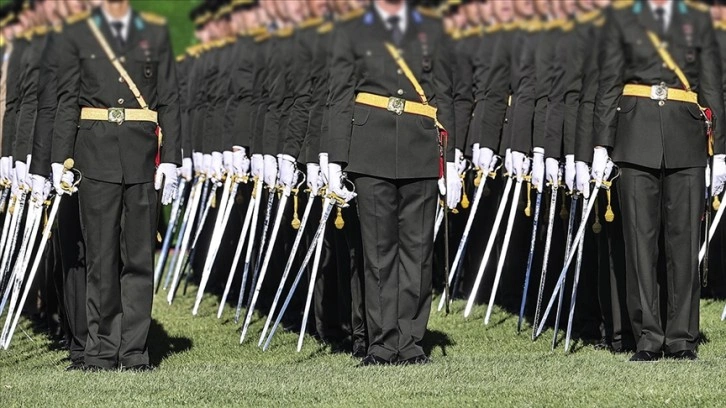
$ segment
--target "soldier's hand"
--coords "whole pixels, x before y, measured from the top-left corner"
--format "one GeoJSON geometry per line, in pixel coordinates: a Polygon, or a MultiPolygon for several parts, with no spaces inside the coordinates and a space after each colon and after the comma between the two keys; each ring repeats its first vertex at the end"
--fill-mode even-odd
{"type": "Polygon", "coordinates": [[[575,159],[574,155],[570,154],[571,155],[566,155],[565,168],[565,172],[564,181],[567,188],[570,193],[574,192],[575,178],[576,176],[575,159]]]}
{"type": "Polygon", "coordinates": [[[251,173],[253,177],[257,177],[262,178],[264,175],[264,160],[262,154],[253,154],[251,158],[251,173]]]}
{"type": "Polygon", "coordinates": [[[28,191],[29,187],[27,163],[21,160],[17,160],[15,164],[15,182],[18,188],[22,188],[28,191]]]}
{"type": "Polygon", "coordinates": [[[578,160],[575,164],[576,173],[575,178],[575,190],[581,193],[585,198],[589,198],[590,194],[590,188],[589,183],[591,179],[591,171],[589,167],[586,163],[578,160]]]}
{"type": "Polygon", "coordinates": [[[506,173],[511,176],[513,173],[513,165],[512,154],[511,149],[506,149],[505,156],[504,165],[506,173]]]}
{"type": "Polygon", "coordinates": [[[512,151],[511,155],[512,157],[512,167],[513,175],[520,179],[528,173],[529,167],[529,161],[527,157],[524,153],[516,151],[512,151]]]}
{"type": "Polygon", "coordinates": [[[233,153],[230,149],[229,151],[225,151],[222,153],[224,170],[228,175],[231,175],[235,173],[234,168],[234,158],[233,153]]]}
{"type": "Polygon", "coordinates": [[[8,157],[4,157],[0,158],[0,180],[3,184],[10,185],[12,177],[11,176],[12,166],[13,160],[12,155],[8,157]]]}
{"type": "Polygon", "coordinates": [[[342,168],[340,164],[336,163],[328,163],[328,171],[330,179],[328,180],[329,191],[343,199],[346,203],[356,197],[356,193],[350,190],[343,185],[343,181],[342,168]]]}
{"type": "Polygon", "coordinates": [[[455,149],[455,159],[454,163],[456,164],[457,171],[459,175],[463,174],[466,170],[467,166],[467,162],[464,158],[462,151],[458,149],[455,149]]]}
{"type": "Polygon", "coordinates": [[[477,167],[479,167],[480,149],[480,143],[476,143],[472,145],[472,164],[477,167]]]}
{"type": "Polygon", "coordinates": [[[446,177],[439,179],[438,184],[440,194],[446,196],[447,205],[451,210],[456,209],[461,199],[462,189],[462,181],[459,175],[457,165],[456,163],[448,162],[446,168],[446,177]]]}
{"type": "Polygon", "coordinates": [[[37,204],[35,205],[40,205],[46,200],[49,193],[49,189],[47,187],[48,181],[45,177],[38,175],[34,174],[30,175],[31,185],[31,200],[37,204]]]}
{"type": "Polygon", "coordinates": [[[217,181],[221,181],[224,171],[223,156],[221,152],[215,152],[217,151],[211,153],[211,165],[209,169],[208,176],[213,179],[217,181]]]}
{"type": "Polygon", "coordinates": [[[549,184],[553,186],[558,186],[559,182],[559,178],[560,168],[558,160],[554,158],[547,158],[545,164],[545,168],[546,179],[549,184]]]}
{"type": "Polygon", "coordinates": [[[279,155],[278,165],[279,163],[279,184],[287,190],[292,188],[295,181],[295,176],[296,172],[295,163],[296,162],[294,158],[288,155],[279,155]]]}
{"type": "Polygon", "coordinates": [[[163,188],[161,198],[162,205],[168,205],[173,201],[177,194],[178,181],[177,170],[177,166],[172,163],[162,163],[157,167],[155,178],[155,188],[157,191],[163,188]]]}
{"type": "Polygon", "coordinates": [[[272,189],[276,187],[277,175],[277,161],[275,157],[270,155],[264,155],[264,181],[268,188],[272,189]]]}
{"type": "Polygon", "coordinates": [[[487,172],[493,171],[496,164],[496,160],[494,160],[494,151],[487,147],[480,147],[478,155],[478,161],[474,162],[482,171],[487,172]]]}
{"type": "Polygon", "coordinates": [[[536,188],[539,193],[543,193],[545,167],[544,156],[544,149],[540,147],[536,147],[533,151],[533,157],[531,177],[531,181],[532,185],[536,188]]]}
{"type": "Polygon", "coordinates": [[[181,177],[187,181],[191,181],[192,177],[192,172],[193,162],[192,158],[183,158],[182,162],[182,166],[178,169],[179,175],[181,177]]]}
{"type": "Polygon", "coordinates": [[[72,187],[70,190],[63,187],[66,186],[73,186],[75,179],[75,174],[71,171],[67,171],[61,163],[51,163],[52,176],[52,180],[53,188],[56,192],[56,194],[67,194],[69,195],[77,191],[77,187],[72,187]]]}
{"type": "Polygon", "coordinates": [[[203,157],[202,171],[205,175],[207,178],[211,178],[212,170],[212,155],[210,154],[204,154],[203,157]]]}
{"type": "Polygon", "coordinates": [[[327,185],[329,182],[329,162],[328,153],[322,152],[318,154],[319,159],[320,171],[323,185],[327,185]]]}
{"type": "Polygon", "coordinates": [[[306,179],[307,185],[311,192],[311,195],[314,196],[318,195],[320,189],[324,184],[321,175],[320,166],[316,163],[308,163],[306,166],[306,179]]]}
{"type": "Polygon", "coordinates": [[[605,180],[609,174],[605,174],[608,167],[608,163],[610,161],[606,147],[599,146],[594,148],[593,161],[591,171],[591,176],[593,180],[601,182],[605,180]]]}
{"type": "Polygon", "coordinates": [[[245,148],[238,146],[233,146],[233,158],[234,174],[238,177],[244,177],[248,175],[250,171],[250,161],[246,154],[245,148]]]}
{"type": "Polygon", "coordinates": [[[718,154],[713,157],[712,177],[711,188],[712,196],[716,196],[720,195],[723,191],[726,184],[726,155],[722,154],[718,154]]]}
{"type": "Polygon", "coordinates": [[[196,173],[204,173],[204,157],[203,153],[199,152],[193,152],[192,155],[192,160],[194,169],[196,173]]]}

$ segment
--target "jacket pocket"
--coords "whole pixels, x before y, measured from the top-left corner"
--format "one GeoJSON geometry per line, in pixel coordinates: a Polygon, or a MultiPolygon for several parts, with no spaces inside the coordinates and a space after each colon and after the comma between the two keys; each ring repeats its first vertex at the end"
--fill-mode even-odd
{"type": "Polygon", "coordinates": [[[370,113],[371,107],[356,105],[354,109],[353,120],[353,124],[357,126],[363,126],[368,120],[370,113]]]}

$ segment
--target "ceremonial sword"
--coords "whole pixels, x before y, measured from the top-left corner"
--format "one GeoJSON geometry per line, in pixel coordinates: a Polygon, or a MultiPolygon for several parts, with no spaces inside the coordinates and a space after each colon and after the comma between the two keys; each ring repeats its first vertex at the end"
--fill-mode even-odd
{"type": "Polygon", "coordinates": [[[539,219],[542,199],[542,194],[538,189],[536,195],[535,210],[532,225],[532,229],[530,241],[530,247],[529,251],[524,283],[523,292],[521,300],[517,326],[517,332],[520,333],[526,305],[528,290],[536,244],[536,238],[538,230],[539,219]]]}
{"type": "Polygon", "coordinates": [[[171,213],[162,244],[162,248],[155,268],[154,277],[154,287],[158,290],[159,285],[163,272],[165,268],[167,259],[174,233],[176,232],[178,220],[180,212],[180,208],[183,208],[187,181],[183,177],[179,184],[177,196],[173,203],[171,213]]]}
{"type": "Polygon", "coordinates": [[[257,222],[259,215],[259,208],[262,197],[263,179],[258,178],[255,183],[252,194],[254,206],[250,228],[245,260],[238,300],[236,307],[235,318],[234,320],[236,324],[239,320],[246,287],[246,283],[252,254],[257,227],[257,222]]]}
{"type": "Polygon", "coordinates": [[[549,256],[551,250],[552,236],[555,219],[558,185],[556,182],[555,184],[551,185],[551,195],[549,209],[549,213],[543,260],[542,264],[538,294],[533,324],[532,341],[537,337],[535,331],[538,325],[545,286],[547,269],[548,268],[549,256]]]}
{"type": "MultiPolygon", "coordinates": [[[[582,259],[584,248],[584,239],[582,239],[579,244],[572,291],[571,298],[570,308],[567,327],[565,345],[565,352],[568,352],[570,343],[572,326],[574,318],[574,313],[576,304],[577,292],[582,263],[582,259]]],[[[584,212],[581,221],[582,224],[587,224],[587,218],[584,218],[584,212]]],[[[583,205],[586,207],[588,204],[588,200],[584,199],[583,205]]],[[[561,289],[561,293],[565,292],[561,289]]]]}
{"type": "Polygon", "coordinates": [[[198,196],[198,191],[201,187],[202,180],[198,175],[191,187],[189,195],[189,203],[186,207],[184,212],[172,257],[169,264],[163,286],[164,290],[167,290],[171,282],[179,256],[187,229],[191,229],[191,224],[193,223],[194,215],[192,212],[194,198],[198,196]]]}

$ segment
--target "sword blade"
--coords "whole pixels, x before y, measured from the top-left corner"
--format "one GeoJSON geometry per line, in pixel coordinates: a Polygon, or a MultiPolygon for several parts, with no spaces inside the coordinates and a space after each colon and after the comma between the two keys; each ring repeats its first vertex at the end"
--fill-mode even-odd
{"type": "Polygon", "coordinates": [[[249,236],[249,240],[247,246],[246,254],[238,300],[235,313],[235,324],[239,321],[246,288],[246,285],[254,243],[257,227],[257,223],[259,216],[259,210],[262,199],[261,195],[263,183],[263,180],[258,180],[254,189],[255,205],[252,218],[249,236]]]}
{"type": "Polygon", "coordinates": [[[163,240],[161,250],[156,265],[154,273],[154,287],[158,289],[158,286],[163,273],[173,237],[173,235],[176,230],[177,223],[181,207],[183,206],[185,189],[186,187],[186,180],[182,179],[179,185],[178,194],[173,203],[169,220],[163,240]]]}
{"type": "Polygon", "coordinates": [[[326,224],[334,205],[332,198],[326,197],[323,206],[323,212],[320,223],[312,240],[311,245],[306,254],[295,278],[290,288],[287,296],[277,316],[277,317],[263,348],[265,352],[269,347],[279,325],[299,283],[304,272],[318,245],[320,237],[326,227],[326,224]]]}
{"type": "Polygon", "coordinates": [[[228,176],[224,183],[223,191],[215,221],[213,231],[202,272],[201,280],[197,290],[195,301],[192,312],[195,317],[198,313],[199,307],[204,294],[205,289],[220,246],[226,225],[227,207],[232,187],[232,176],[228,176]]]}
{"type": "Polygon", "coordinates": [[[16,203],[11,221],[10,230],[8,239],[9,241],[6,245],[3,255],[2,262],[0,262],[0,290],[4,290],[8,277],[12,270],[13,259],[18,236],[21,225],[21,220],[23,216],[25,208],[26,197],[25,193],[22,193],[16,203]]]}
{"type": "MultiPolygon", "coordinates": [[[[175,296],[176,291],[178,287],[180,279],[185,256],[191,237],[192,230],[191,226],[193,226],[195,221],[197,212],[201,198],[203,188],[198,186],[192,198],[190,206],[189,220],[188,221],[183,235],[178,257],[174,266],[171,285],[167,294],[167,302],[171,305],[175,296]]],[[[199,180],[203,183],[205,181],[199,180]]]]}
{"type": "MultiPolygon", "coordinates": [[[[715,215],[712,221],[710,226],[708,238],[709,238],[709,242],[713,238],[722,218],[723,214],[726,209],[726,205],[721,205],[715,215]]],[[[707,242],[708,241],[704,241],[701,246],[699,253],[699,265],[703,260],[706,252],[707,242]]]]}
{"type": "MultiPolygon", "coordinates": [[[[563,279],[578,249],[579,243],[583,239],[587,223],[583,222],[579,227],[571,246],[570,251],[567,255],[565,262],[558,278],[557,283],[543,315],[542,319],[536,332],[536,338],[540,335],[544,328],[544,325],[554,303],[556,297],[561,289],[563,283],[563,279]]],[[[586,212],[582,218],[588,220],[596,201],[598,194],[601,188],[601,183],[597,182],[596,183],[586,208],[586,212]]]]}
{"type": "MultiPolygon", "coordinates": [[[[474,221],[484,188],[487,177],[483,177],[479,185],[476,190],[474,198],[461,240],[458,246],[450,272],[447,278],[449,285],[452,283],[456,274],[464,252],[468,242],[468,237],[474,221]]],[[[444,308],[445,302],[450,301],[446,295],[442,295],[437,310],[440,311],[444,308]]]]}
{"type": "MultiPolygon", "coordinates": [[[[574,228],[574,223],[576,215],[578,195],[574,195],[572,198],[569,218],[565,254],[567,254],[571,247],[572,236],[574,228]]],[[[552,351],[556,347],[559,328],[564,299],[564,290],[561,290],[559,294],[558,305],[555,321],[554,332],[551,347],[552,351]]],[[[564,201],[562,205],[565,205],[564,201]]]]}
{"type": "Polygon", "coordinates": [[[464,316],[468,317],[472,311],[485,269],[492,251],[509,197],[509,193],[512,186],[513,180],[510,176],[507,180],[504,191],[495,219],[485,251],[477,273],[474,285],[471,292],[465,309],[464,316]]]}
{"type": "MultiPolygon", "coordinates": [[[[259,277],[262,260],[264,254],[267,246],[268,234],[272,214],[275,195],[275,190],[269,190],[268,196],[268,200],[265,213],[265,217],[263,223],[263,228],[258,249],[256,261],[253,271],[251,284],[251,288],[256,288],[259,277]]],[[[251,296],[248,300],[247,309],[251,308],[250,307],[251,296]]]]}
{"type": "MultiPolygon", "coordinates": [[[[574,315],[576,304],[577,292],[582,263],[582,259],[584,247],[584,239],[582,239],[579,244],[573,284],[569,314],[565,342],[565,352],[569,351],[574,315]]],[[[583,217],[580,222],[586,225],[587,219],[583,217]]],[[[587,206],[587,199],[585,199],[584,206],[587,206]]],[[[564,289],[559,292],[563,293],[564,289]]]]}
{"type": "Polygon", "coordinates": [[[535,209],[533,221],[527,265],[522,297],[521,300],[517,326],[517,331],[519,334],[523,322],[527,299],[528,290],[531,273],[533,262],[534,252],[536,248],[536,238],[538,230],[539,218],[542,198],[542,194],[538,191],[536,195],[535,209]]]}
{"type": "Polygon", "coordinates": [[[551,248],[552,236],[555,219],[558,186],[552,185],[547,230],[545,245],[544,255],[541,272],[539,288],[533,324],[532,340],[536,339],[535,331],[539,321],[545,286],[546,276],[548,266],[549,256],[551,248]]]}
{"type": "Polygon", "coordinates": [[[217,313],[217,319],[221,318],[231,287],[232,283],[247,236],[251,222],[252,214],[254,211],[256,197],[252,196],[248,205],[247,210],[243,224],[242,230],[240,234],[230,270],[228,276],[225,288],[217,313]]]}
{"type": "Polygon", "coordinates": [[[164,280],[163,289],[167,290],[171,282],[175,267],[178,259],[180,255],[184,237],[186,234],[187,229],[191,229],[191,223],[193,223],[193,217],[190,224],[190,219],[192,216],[193,203],[194,197],[198,195],[198,190],[200,187],[198,179],[192,186],[189,195],[189,202],[186,206],[175,245],[174,252],[168,266],[165,279],[164,280]]]}
{"type": "Polygon", "coordinates": [[[304,235],[305,228],[314,202],[314,196],[310,195],[303,213],[300,226],[297,233],[279,284],[264,326],[262,333],[258,342],[258,348],[262,345],[269,329],[271,321],[277,308],[277,305],[279,301],[291,270],[300,244],[304,235]]]}
{"type": "Polygon", "coordinates": [[[518,202],[522,187],[522,179],[518,179],[517,181],[512,199],[503,245],[498,264],[494,282],[489,301],[484,321],[487,326],[489,323],[501,276],[503,271],[505,261],[508,250],[516,214],[518,202]]]}
{"type": "Polygon", "coordinates": [[[251,300],[247,310],[247,314],[243,326],[240,338],[240,344],[242,344],[245,338],[252,319],[253,312],[263,284],[276,241],[290,192],[288,188],[283,194],[278,205],[277,212],[269,242],[263,261],[251,300]]]}
{"type": "Polygon", "coordinates": [[[434,239],[433,237],[434,243],[436,240],[441,226],[443,222],[444,216],[444,208],[442,205],[438,205],[437,210],[435,221],[434,232],[434,239]]]}

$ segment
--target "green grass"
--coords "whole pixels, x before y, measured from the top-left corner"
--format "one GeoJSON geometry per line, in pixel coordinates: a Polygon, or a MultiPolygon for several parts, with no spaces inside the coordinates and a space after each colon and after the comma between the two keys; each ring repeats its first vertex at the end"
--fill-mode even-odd
{"type": "Polygon", "coordinates": [[[356,362],[346,355],[333,353],[308,337],[301,353],[295,353],[296,333],[284,332],[276,338],[270,351],[264,353],[256,347],[255,334],[259,335],[263,321],[256,320],[251,328],[251,340],[240,346],[238,326],[233,323],[229,309],[221,321],[215,318],[217,298],[207,295],[197,318],[190,315],[193,296],[192,292],[169,307],[161,297],[156,299],[154,313],[155,322],[150,341],[154,358],[161,361],[156,372],[139,374],[120,372],[95,373],[63,372],[65,352],[49,350],[50,341],[43,335],[34,333],[26,320],[9,351],[0,352],[0,406],[68,406],[72,405],[153,406],[199,405],[214,406],[359,406],[593,406],[722,406],[726,396],[726,379],[723,375],[726,325],[718,320],[722,302],[703,301],[702,306],[702,328],[709,342],[700,348],[700,361],[693,363],[666,361],[650,364],[627,363],[628,355],[616,355],[579,346],[574,354],[564,355],[561,349],[550,352],[551,330],[538,342],[530,342],[528,332],[515,334],[516,317],[496,309],[491,327],[483,327],[484,306],[478,307],[469,321],[462,318],[463,303],[455,303],[452,316],[433,313],[430,324],[433,365],[418,367],[355,367],[356,362]]]}

